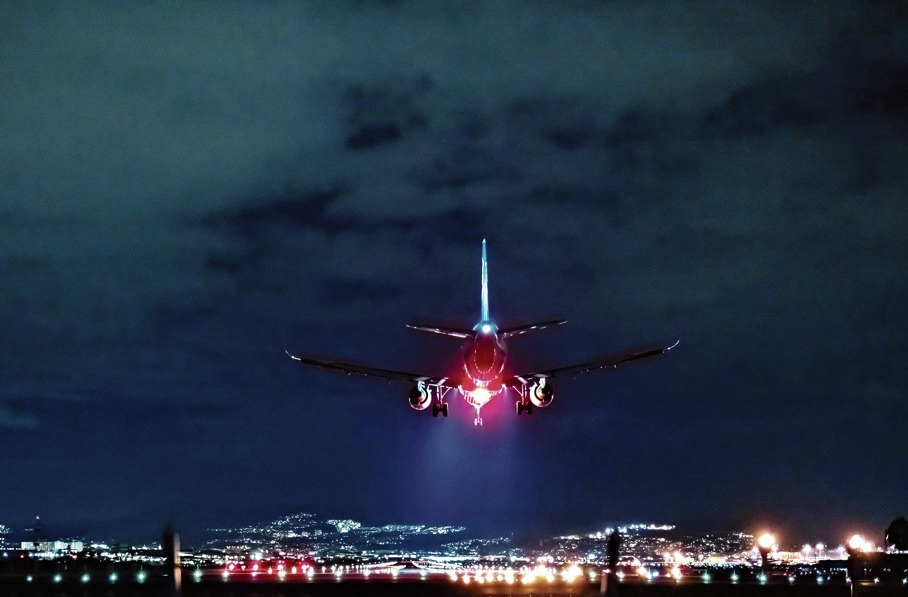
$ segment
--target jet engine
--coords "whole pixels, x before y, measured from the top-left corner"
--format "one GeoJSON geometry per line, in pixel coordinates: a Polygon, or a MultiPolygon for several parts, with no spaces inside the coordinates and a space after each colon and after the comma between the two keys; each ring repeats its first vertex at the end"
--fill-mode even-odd
{"type": "Polygon", "coordinates": [[[429,389],[424,382],[420,382],[409,391],[409,403],[412,408],[419,411],[426,410],[432,402],[429,389]]]}
{"type": "Polygon", "coordinates": [[[540,378],[537,383],[530,387],[529,392],[529,398],[532,404],[537,407],[546,407],[551,403],[554,397],[554,389],[552,385],[548,383],[545,378],[540,378]]]}

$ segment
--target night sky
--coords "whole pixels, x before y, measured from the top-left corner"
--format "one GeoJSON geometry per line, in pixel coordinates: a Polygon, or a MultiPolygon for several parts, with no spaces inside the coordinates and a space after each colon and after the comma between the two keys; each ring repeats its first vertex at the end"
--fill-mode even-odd
{"type": "Polygon", "coordinates": [[[775,529],[780,541],[838,540],[854,528],[879,538],[889,520],[908,513],[908,12],[903,2],[348,2],[315,4],[180,2],[110,3],[2,2],[0,21],[0,522],[21,529],[40,514],[48,530],[153,538],[166,522],[192,533],[207,526],[259,521],[302,510],[371,523],[458,524],[481,533],[594,531],[616,521],[669,522],[690,530],[775,529]],[[682,339],[665,357],[627,369],[557,380],[554,404],[530,417],[516,417],[511,396],[484,408],[484,427],[472,426],[473,410],[457,397],[446,420],[408,408],[408,385],[300,368],[283,351],[445,376],[457,368],[458,341],[407,330],[410,321],[471,327],[479,319],[480,243],[488,238],[491,314],[501,327],[564,315],[568,324],[509,342],[515,373],[568,365],[636,345],[682,339]]]}

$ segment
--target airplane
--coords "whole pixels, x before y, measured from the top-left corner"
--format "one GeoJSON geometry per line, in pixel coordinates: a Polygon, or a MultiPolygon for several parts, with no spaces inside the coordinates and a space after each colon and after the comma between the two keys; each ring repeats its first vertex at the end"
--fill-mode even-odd
{"type": "Polygon", "coordinates": [[[565,318],[499,329],[489,316],[488,271],[485,238],[482,243],[481,280],[481,313],[479,322],[471,329],[450,328],[423,324],[406,324],[409,328],[464,340],[462,348],[462,371],[455,377],[432,376],[298,356],[287,352],[288,356],[302,365],[312,366],[346,373],[414,383],[408,395],[409,403],[413,409],[421,411],[431,407],[433,417],[448,416],[448,404],[445,399],[449,392],[456,391],[476,412],[474,425],[482,425],[481,408],[491,400],[509,389],[517,394],[516,413],[531,415],[534,409],[547,407],[554,399],[554,388],[548,379],[564,376],[573,376],[591,371],[614,369],[664,354],[677,346],[680,339],[669,345],[651,345],[629,350],[585,363],[519,375],[506,374],[507,353],[506,340],[534,331],[567,323],[565,318]]]}

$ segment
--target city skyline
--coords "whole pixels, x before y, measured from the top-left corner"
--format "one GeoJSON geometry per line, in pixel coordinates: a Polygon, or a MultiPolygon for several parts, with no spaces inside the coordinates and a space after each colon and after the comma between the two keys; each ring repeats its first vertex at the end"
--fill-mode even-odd
{"type": "Polygon", "coordinates": [[[276,550],[328,558],[354,554],[364,556],[394,553],[461,557],[517,554],[521,557],[536,558],[535,552],[554,554],[563,562],[597,553],[597,562],[604,557],[606,540],[615,531],[622,537],[623,555],[648,562],[718,563],[720,558],[741,561],[758,559],[758,538],[767,533],[772,535],[773,559],[805,562],[847,558],[847,544],[856,534],[863,538],[865,551],[884,551],[889,547],[882,530],[854,528],[845,538],[791,536],[784,528],[728,529],[703,532],[662,522],[614,522],[583,530],[545,536],[514,529],[503,535],[488,534],[476,529],[448,525],[402,524],[387,521],[372,525],[348,518],[328,518],[309,512],[298,512],[270,520],[249,521],[237,527],[225,526],[191,530],[188,537],[173,527],[162,528],[159,536],[131,537],[122,534],[106,535],[89,532],[71,533],[46,527],[39,517],[28,528],[15,528],[0,523],[0,550],[22,549],[64,553],[108,549],[114,544],[131,550],[160,546],[162,533],[175,532],[181,536],[183,546],[190,551],[221,550],[231,553],[251,554],[276,550]]]}
{"type": "Polygon", "coordinates": [[[724,3],[380,2],[201,4],[163,1],[140,4],[5,3],[0,40],[0,515],[4,525],[32,519],[152,537],[165,524],[187,529],[308,509],[338,517],[545,534],[587,528],[606,520],[669,520],[685,529],[778,528],[803,537],[841,537],[855,529],[880,529],[905,511],[904,423],[908,418],[908,201],[908,15],[900,3],[724,3]],[[491,316],[502,327],[564,317],[568,324],[509,341],[514,372],[581,363],[638,344],[682,340],[670,355],[636,367],[556,381],[555,405],[518,418],[512,395],[484,406],[481,429],[469,409],[453,403],[447,419],[410,409],[407,386],[301,370],[285,351],[404,371],[457,375],[457,341],[416,334],[404,324],[473,325],[477,318],[477,246],[488,238],[491,316]]]}

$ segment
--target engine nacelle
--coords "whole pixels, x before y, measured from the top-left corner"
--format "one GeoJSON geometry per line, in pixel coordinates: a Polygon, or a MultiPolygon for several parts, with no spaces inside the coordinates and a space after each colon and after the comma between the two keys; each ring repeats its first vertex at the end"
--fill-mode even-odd
{"type": "Polygon", "coordinates": [[[409,391],[409,403],[412,408],[419,411],[425,410],[432,403],[430,389],[424,382],[420,382],[409,391]]]}
{"type": "Polygon", "coordinates": [[[529,390],[529,399],[534,406],[542,408],[548,406],[552,401],[554,397],[554,389],[552,385],[548,383],[545,378],[540,378],[538,382],[532,385],[529,390]]]}

